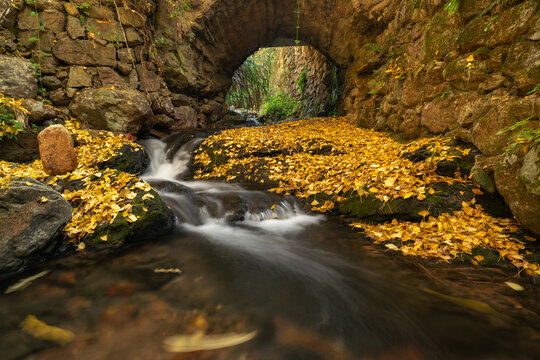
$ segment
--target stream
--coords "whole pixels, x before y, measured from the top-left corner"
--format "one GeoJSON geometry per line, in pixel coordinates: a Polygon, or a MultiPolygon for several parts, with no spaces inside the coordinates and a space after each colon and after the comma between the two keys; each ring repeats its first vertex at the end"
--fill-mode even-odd
{"type": "MultiPolygon", "coordinates": [[[[156,189],[178,218],[175,232],[160,239],[150,239],[111,257],[72,257],[54,261],[46,267],[50,272],[22,291],[0,296],[0,359],[168,359],[279,360],[402,359],[540,359],[540,325],[535,310],[520,311],[526,315],[488,311],[440,294],[449,289],[443,275],[427,276],[413,264],[419,260],[388,254],[383,247],[371,245],[360,233],[352,231],[341,218],[313,214],[295,199],[244,188],[240,185],[188,180],[191,154],[201,138],[185,143],[175,155],[166,153],[173,148],[158,140],[146,140],[145,145],[152,163],[143,178],[156,189]],[[182,354],[168,353],[163,346],[165,338],[178,334],[192,334],[198,331],[213,334],[257,332],[257,336],[249,342],[225,349],[182,354]],[[73,332],[76,340],[63,347],[32,337],[20,330],[18,324],[30,313],[44,322],[73,332]]],[[[512,290],[492,284],[507,276],[494,270],[474,270],[479,293],[495,287],[493,298],[500,293],[513,295],[512,290]]],[[[439,274],[446,268],[432,264],[428,269],[439,274]]],[[[461,271],[470,275],[473,270],[463,265],[461,271]]]]}

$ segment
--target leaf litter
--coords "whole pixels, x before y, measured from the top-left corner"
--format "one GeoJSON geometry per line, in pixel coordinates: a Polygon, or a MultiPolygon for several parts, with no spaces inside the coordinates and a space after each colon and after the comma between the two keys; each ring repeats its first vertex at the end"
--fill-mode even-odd
{"type": "MultiPolygon", "coordinates": [[[[143,199],[154,197],[149,193],[152,189],[150,185],[133,175],[114,169],[98,169],[97,164],[116,156],[123,145],[128,144],[140,151],[144,151],[141,146],[127,139],[123,136],[106,131],[89,131],[81,129],[80,124],[72,117],[65,122],[66,129],[76,138],[78,145],[75,149],[79,163],[78,167],[72,172],[63,175],[51,176],[45,172],[40,159],[28,164],[17,164],[4,161],[0,161],[0,185],[4,185],[16,178],[31,177],[53,187],[61,181],[78,181],[82,184],[82,188],[74,190],[65,189],[61,195],[73,206],[74,210],[71,219],[63,231],[68,241],[73,242],[79,251],[84,249],[85,245],[81,240],[86,236],[93,233],[100,224],[111,223],[121,214],[129,222],[134,222],[139,219],[133,212],[133,200],[139,192],[144,192],[143,199]]],[[[41,203],[49,201],[42,198],[41,203]]],[[[108,238],[101,238],[103,242],[108,238]]]]}
{"type": "MultiPolygon", "coordinates": [[[[241,174],[246,181],[263,183],[269,180],[278,185],[269,191],[309,199],[313,211],[326,212],[338,208],[340,203],[352,198],[359,198],[370,195],[384,203],[399,198],[423,201],[436,191],[431,187],[438,183],[456,184],[461,183],[474,186],[470,180],[456,173],[453,178],[436,174],[437,162],[441,160],[452,161],[459,157],[468,155],[470,149],[449,146],[449,139],[434,137],[416,140],[408,144],[399,143],[384,133],[373,130],[359,128],[349,123],[343,118],[314,118],[305,120],[262,127],[230,129],[208,137],[195,153],[195,164],[200,168],[195,171],[195,179],[223,179],[230,181],[238,179],[241,174]],[[401,155],[424,148],[433,154],[428,160],[414,163],[401,155]],[[261,175],[266,170],[267,176],[261,175]]],[[[467,254],[471,255],[473,264],[480,265],[485,258],[481,255],[472,256],[473,249],[479,246],[485,246],[497,251],[502,259],[508,260],[519,270],[535,276],[540,275],[540,265],[525,260],[525,244],[517,238],[518,226],[514,219],[495,218],[487,214],[474,199],[463,202],[461,210],[441,214],[437,217],[431,217],[427,211],[418,213],[424,219],[420,222],[400,221],[395,219],[390,222],[374,225],[362,222],[354,222],[350,226],[363,229],[375,243],[395,242],[386,245],[389,249],[399,251],[406,255],[416,255],[429,259],[447,262],[467,254]]],[[[471,191],[477,195],[482,195],[481,191],[476,188],[471,191]]]]}

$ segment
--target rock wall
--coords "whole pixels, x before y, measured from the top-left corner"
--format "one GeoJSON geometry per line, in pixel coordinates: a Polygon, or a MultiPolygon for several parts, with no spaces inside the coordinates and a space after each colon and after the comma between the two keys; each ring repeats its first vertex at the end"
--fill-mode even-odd
{"type": "MultiPolygon", "coordinates": [[[[224,112],[222,93],[209,98],[193,92],[190,97],[182,92],[172,92],[164,79],[169,75],[167,65],[160,56],[158,47],[167,41],[162,37],[154,37],[155,29],[152,24],[154,13],[159,18],[160,12],[155,2],[151,0],[122,1],[75,0],[68,2],[49,0],[24,1],[18,0],[0,0],[0,55],[0,89],[11,89],[2,92],[9,96],[50,100],[54,106],[68,108],[72,115],[86,122],[93,128],[136,133],[155,127],[164,130],[172,131],[207,126],[207,119],[218,120],[224,112]],[[31,72],[37,72],[39,96],[34,86],[27,88],[28,67],[31,72]],[[21,59],[28,60],[21,64],[21,59]]],[[[181,67],[182,63],[175,57],[176,66],[181,67]]],[[[167,17],[174,19],[170,10],[167,17]]],[[[169,82],[179,81],[176,77],[169,82]]]]}
{"type": "Polygon", "coordinates": [[[272,73],[270,79],[270,88],[274,91],[281,91],[287,96],[301,101],[303,113],[315,116],[321,114],[328,114],[332,109],[335,104],[332,97],[333,94],[334,66],[327,58],[311,46],[295,46],[293,47],[279,47],[274,49],[274,62],[272,68],[272,73]]]}

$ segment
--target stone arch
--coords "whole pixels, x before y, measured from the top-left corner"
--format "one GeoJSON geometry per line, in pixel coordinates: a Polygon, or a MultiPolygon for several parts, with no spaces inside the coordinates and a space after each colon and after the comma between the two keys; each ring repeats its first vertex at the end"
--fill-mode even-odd
{"type": "MultiPolygon", "coordinates": [[[[296,21],[297,1],[286,0],[193,0],[189,18],[179,24],[177,41],[181,43],[191,36],[193,40],[190,44],[174,51],[183,53],[182,57],[193,61],[190,72],[183,71],[179,74],[172,71],[164,78],[173,89],[201,94],[205,96],[214,96],[228,88],[232,74],[242,64],[245,59],[259,48],[270,46],[276,38],[296,38],[296,21]],[[187,79],[181,83],[187,88],[178,88],[175,83],[175,75],[187,79]]],[[[352,68],[352,64],[356,62],[359,51],[366,42],[373,41],[384,29],[382,17],[391,16],[387,13],[382,15],[382,9],[386,7],[387,12],[389,0],[324,0],[318,1],[300,0],[300,40],[311,45],[343,68],[352,68]]]]}

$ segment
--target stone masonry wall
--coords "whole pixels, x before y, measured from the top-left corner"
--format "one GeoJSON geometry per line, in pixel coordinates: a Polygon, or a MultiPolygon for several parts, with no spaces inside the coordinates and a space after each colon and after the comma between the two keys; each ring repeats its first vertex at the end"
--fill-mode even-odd
{"type": "Polygon", "coordinates": [[[270,84],[270,88],[283,92],[286,96],[297,99],[302,102],[302,108],[304,113],[313,115],[326,114],[332,110],[332,95],[333,69],[334,65],[323,55],[311,46],[299,46],[297,47],[280,47],[274,49],[274,63],[272,69],[272,74],[270,84]]]}

